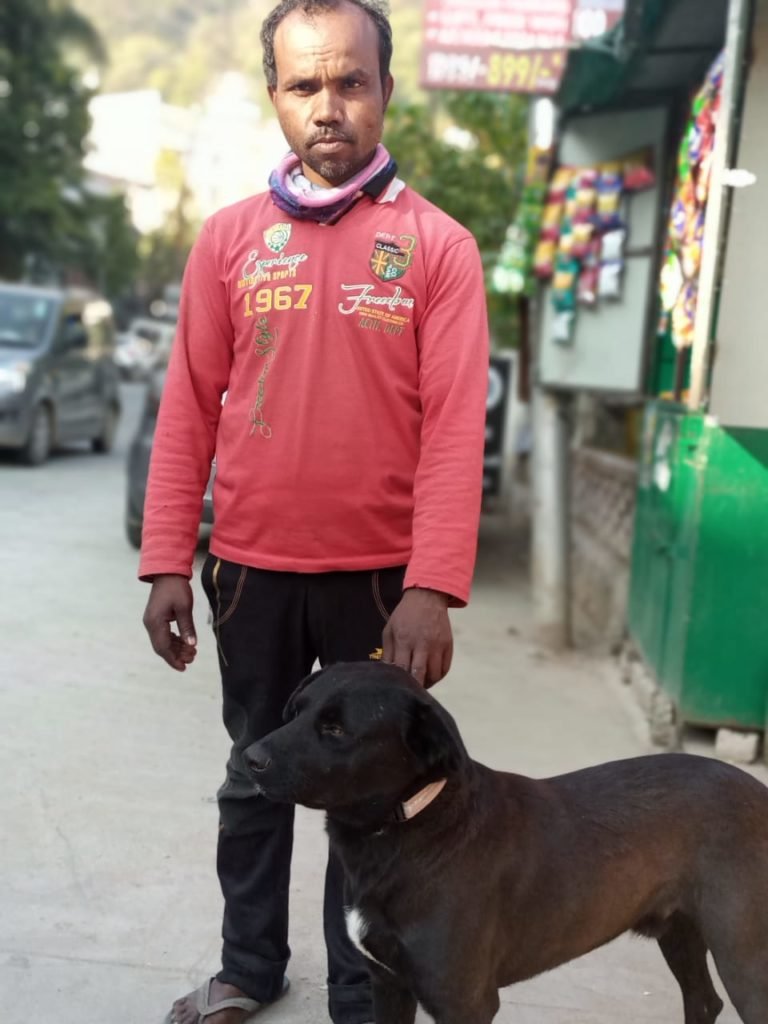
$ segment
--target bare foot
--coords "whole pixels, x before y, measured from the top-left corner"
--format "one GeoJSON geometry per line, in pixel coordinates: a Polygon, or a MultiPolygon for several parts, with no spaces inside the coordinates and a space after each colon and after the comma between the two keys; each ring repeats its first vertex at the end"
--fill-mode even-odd
{"type": "MultiPolygon", "coordinates": [[[[172,1020],[175,1024],[198,1024],[199,1016],[196,1005],[196,992],[192,992],[173,1003],[172,1020]]],[[[205,1017],[206,1024],[241,1024],[253,1012],[234,1008],[228,1008],[205,1017]]],[[[245,993],[233,986],[219,981],[214,978],[211,982],[209,994],[209,1003],[214,1004],[225,999],[245,997],[245,993]]]]}

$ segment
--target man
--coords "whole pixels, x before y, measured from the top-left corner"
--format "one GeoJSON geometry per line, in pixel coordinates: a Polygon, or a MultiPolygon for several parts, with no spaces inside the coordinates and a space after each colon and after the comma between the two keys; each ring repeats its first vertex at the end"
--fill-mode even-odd
{"type": "MultiPolygon", "coordinates": [[[[208,220],[190,256],[184,279],[179,325],[158,420],[146,503],[140,576],[153,584],[144,619],[154,650],[179,672],[193,663],[196,647],[190,581],[201,503],[212,458],[216,454],[215,523],[202,579],[211,606],[223,686],[224,721],[234,744],[219,797],[220,825],[217,866],[225,904],[221,972],[198,991],[177,1001],[167,1019],[184,1024],[240,1024],[286,991],[287,913],[294,808],[269,804],[255,793],[240,755],[251,742],[279,725],[287,696],[315,662],[383,658],[409,669],[425,686],[441,680],[451,666],[452,640],[447,608],[468,600],[480,506],[487,367],[487,323],[480,258],[470,234],[404,185],[381,141],[384,113],[392,91],[390,27],[378,0],[283,0],[262,27],[268,90],[291,151],[272,176],[269,191],[227,208],[208,220]]],[[[329,1013],[335,1024],[363,1024],[374,1019],[366,965],[346,934],[340,865],[328,863],[324,921],[328,958],[329,1013]]]]}

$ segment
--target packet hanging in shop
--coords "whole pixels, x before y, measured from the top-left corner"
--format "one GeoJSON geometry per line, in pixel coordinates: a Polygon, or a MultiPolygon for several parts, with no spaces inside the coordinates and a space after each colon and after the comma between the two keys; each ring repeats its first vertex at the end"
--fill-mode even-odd
{"type": "Polygon", "coordinates": [[[557,313],[553,319],[552,332],[552,340],[556,343],[563,346],[572,344],[575,324],[575,312],[571,311],[563,311],[557,313]]]}
{"type": "Polygon", "coordinates": [[[664,261],[661,274],[660,297],[663,312],[668,314],[673,310],[679,299],[685,280],[678,255],[674,251],[669,251],[664,261]]]}
{"type": "Polygon", "coordinates": [[[621,173],[605,172],[598,179],[597,194],[597,220],[601,229],[605,230],[615,227],[619,219],[619,215],[623,183],[621,173]]]}
{"type": "Polygon", "coordinates": [[[595,233],[595,225],[590,221],[575,222],[572,227],[573,239],[572,253],[575,258],[582,259],[588,255],[595,233]]]}
{"type": "Polygon", "coordinates": [[[571,184],[566,192],[564,203],[565,203],[565,216],[572,221],[575,219],[578,210],[577,195],[577,191],[575,185],[571,184]]]}
{"type": "Polygon", "coordinates": [[[683,274],[686,279],[698,278],[702,259],[706,213],[705,208],[701,207],[694,212],[687,225],[686,235],[680,250],[682,269],[683,274]]]}
{"type": "Polygon", "coordinates": [[[624,191],[632,193],[647,190],[655,185],[655,174],[653,169],[654,159],[652,150],[648,150],[626,158],[623,164],[624,191]]]}
{"type": "Polygon", "coordinates": [[[566,257],[558,256],[555,267],[552,296],[554,307],[558,312],[573,311],[576,307],[577,280],[580,267],[578,261],[566,257]]]}
{"type": "Polygon", "coordinates": [[[563,256],[568,257],[575,255],[573,251],[574,249],[575,237],[574,228],[570,221],[566,218],[563,222],[557,250],[558,256],[563,256]]]}
{"type": "Polygon", "coordinates": [[[622,228],[609,231],[601,236],[601,258],[602,262],[619,262],[623,260],[625,242],[627,235],[627,230],[622,228]]]}
{"type": "Polygon", "coordinates": [[[673,344],[679,349],[689,347],[693,344],[695,331],[695,323],[698,295],[698,284],[693,281],[687,281],[683,288],[671,315],[672,337],[673,344]]]}
{"type": "Polygon", "coordinates": [[[548,191],[548,203],[564,202],[568,188],[571,185],[574,174],[573,169],[568,167],[559,167],[555,172],[550,183],[548,191]]]}
{"type": "Polygon", "coordinates": [[[596,170],[586,170],[579,173],[576,180],[576,210],[574,217],[578,219],[590,218],[594,215],[597,198],[597,187],[598,175],[596,170]]]}
{"type": "Polygon", "coordinates": [[[541,239],[557,241],[560,235],[562,221],[564,210],[564,202],[556,202],[554,203],[549,203],[544,209],[541,228],[541,239]]]}
{"type": "Polygon", "coordinates": [[[535,276],[544,280],[551,278],[554,272],[557,247],[557,242],[549,239],[543,239],[537,245],[534,256],[534,264],[533,268],[535,276]]]}
{"type": "Polygon", "coordinates": [[[592,266],[584,266],[579,276],[577,294],[578,301],[580,305],[592,308],[596,306],[598,299],[598,292],[600,272],[599,264],[592,266]]]}
{"type": "Polygon", "coordinates": [[[621,298],[622,290],[623,262],[619,261],[608,263],[601,263],[599,271],[598,294],[599,299],[612,300],[617,300],[621,298]]]}

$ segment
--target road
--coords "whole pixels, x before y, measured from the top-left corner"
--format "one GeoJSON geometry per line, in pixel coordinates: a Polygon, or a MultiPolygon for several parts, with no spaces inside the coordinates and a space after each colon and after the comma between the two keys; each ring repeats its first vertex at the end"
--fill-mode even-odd
{"type": "MultiPolygon", "coordinates": [[[[0,459],[0,492],[3,528],[0,666],[0,721],[4,730],[0,754],[0,860],[6,893],[13,892],[0,913],[0,990],[11,1003],[4,1011],[15,1024],[34,1020],[62,1024],[101,1019],[110,999],[119,997],[122,1007],[114,1020],[144,1021],[140,1007],[164,1007],[167,994],[184,984],[184,970],[177,968],[170,985],[160,965],[174,960],[189,916],[208,918],[212,943],[220,914],[215,886],[205,885],[208,901],[195,892],[203,876],[210,883],[215,832],[214,794],[222,769],[226,749],[219,719],[214,651],[204,646],[194,674],[176,675],[151,652],[140,621],[148,589],[136,579],[138,554],[126,542],[123,526],[126,452],[141,411],[142,385],[122,386],[124,409],[114,451],[108,455],[92,455],[85,446],[54,455],[46,465],[32,469],[16,465],[10,457],[0,459]],[[180,892],[172,886],[179,847],[201,843],[209,858],[185,884],[200,908],[173,906],[180,892]],[[137,1001],[130,993],[136,967],[149,973],[137,1001]],[[188,810],[170,826],[171,808],[188,810]]],[[[201,594],[198,629],[206,632],[201,594]]]]}
{"type": "MultiPolygon", "coordinates": [[[[0,652],[0,875],[4,884],[0,920],[0,990],[5,1024],[86,1024],[107,1020],[121,1024],[159,1024],[171,999],[203,980],[218,960],[221,904],[213,866],[216,825],[215,791],[222,776],[226,744],[220,717],[214,643],[207,633],[201,594],[196,594],[200,654],[192,671],[176,675],[152,654],[140,623],[147,589],[136,580],[137,555],[123,537],[126,446],[139,414],[140,388],[124,388],[125,410],[115,451],[106,457],[73,450],[34,470],[0,459],[0,494],[3,529],[0,652]]],[[[549,658],[531,645],[524,548],[503,523],[484,525],[475,593],[470,607],[454,616],[457,652],[454,670],[438,694],[457,718],[471,754],[492,766],[543,775],[648,750],[645,735],[620,686],[584,655],[549,658]]],[[[654,944],[624,939],[573,964],[503,993],[497,1024],[613,1024],[617,1020],[677,1024],[682,1018],[679,993],[654,944]]],[[[292,993],[264,1018],[271,1024],[319,1024],[326,1019],[320,898],[324,845],[320,815],[299,812],[292,892],[292,993]]],[[[736,1024],[729,1008],[718,1024],[736,1024]]]]}

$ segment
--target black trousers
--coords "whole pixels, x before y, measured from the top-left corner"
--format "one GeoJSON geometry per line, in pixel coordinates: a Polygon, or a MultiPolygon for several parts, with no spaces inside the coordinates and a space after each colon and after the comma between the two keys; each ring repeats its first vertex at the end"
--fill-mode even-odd
{"type": "MultiPolygon", "coordinates": [[[[218,794],[220,820],[217,865],[225,905],[221,981],[233,984],[258,1001],[270,1001],[279,994],[290,953],[288,942],[288,904],[294,807],[271,803],[255,792],[243,760],[243,751],[253,742],[282,724],[282,711],[292,691],[318,659],[322,666],[339,661],[367,660],[381,648],[383,626],[401,598],[404,566],[373,571],[300,574],[258,570],[207,556],[201,580],[211,606],[222,679],[224,722],[233,743],[224,782],[218,794]]],[[[373,1019],[370,983],[366,963],[347,937],[344,915],[344,881],[340,864],[330,855],[325,880],[324,929],[328,958],[329,1013],[335,1024],[365,1024],[373,1019]]]]}

